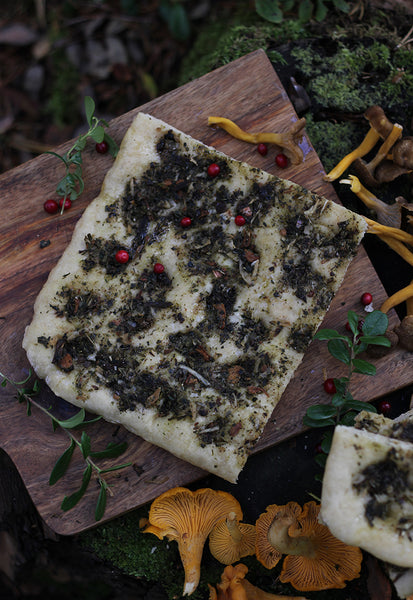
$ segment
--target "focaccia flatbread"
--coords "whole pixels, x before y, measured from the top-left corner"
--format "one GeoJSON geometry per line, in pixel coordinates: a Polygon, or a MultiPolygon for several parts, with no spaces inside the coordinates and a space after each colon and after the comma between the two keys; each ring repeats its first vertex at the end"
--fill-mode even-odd
{"type": "Polygon", "coordinates": [[[38,376],[44,379],[55,394],[72,403],[121,424],[143,438],[200,467],[234,483],[325,314],[364,233],[365,220],[341,206],[292,183],[232,159],[151,116],[139,112],[125,136],[117,159],[105,178],[100,195],[89,205],[76,227],[70,243],[36,300],[33,320],[26,330],[23,345],[38,376]],[[126,263],[116,260],[118,249],[128,252],[126,263]],[[207,171],[211,163],[219,166],[219,173],[207,171]]]}

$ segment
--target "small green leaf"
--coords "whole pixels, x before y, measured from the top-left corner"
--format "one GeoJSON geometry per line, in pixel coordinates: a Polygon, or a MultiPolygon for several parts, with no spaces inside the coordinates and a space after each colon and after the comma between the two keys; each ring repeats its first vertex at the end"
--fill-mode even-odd
{"type": "Polygon", "coordinates": [[[354,410],[359,412],[365,409],[366,405],[366,403],[361,401],[358,401],[354,399],[346,401],[344,408],[347,410],[354,410]]]}
{"type": "Polygon", "coordinates": [[[83,161],[81,152],[79,150],[72,155],[71,160],[72,164],[79,165],[81,165],[83,161]]]}
{"type": "Polygon", "coordinates": [[[344,414],[339,421],[339,424],[342,425],[349,426],[353,426],[355,421],[355,415],[356,417],[358,410],[357,412],[351,411],[349,411],[344,414]]]}
{"type": "Polygon", "coordinates": [[[119,148],[117,144],[113,138],[108,134],[105,132],[104,140],[108,143],[108,150],[110,154],[113,158],[116,158],[117,154],[118,154],[119,148]]]}
{"type": "Polygon", "coordinates": [[[88,122],[90,128],[92,125],[92,119],[95,109],[95,103],[93,99],[89,96],[86,96],[84,100],[85,109],[87,122],[88,122]]]}
{"type": "Polygon", "coordinates": [[[345,402],[345,398],[342,393],[337,392],[332,396],[331,403],[333,407],[339,408],[343,406],[345,402]]]}
{"type": "Polygon", "coordinates": [[[105,468],[106,469],[101,469],[98,471],[102,474],[109,472],[120,470],[131,465],[133,463],[129,462],[128,463],[124,463],[119,465],[114,465],[116,466],[105,468]]]}
{"type": "Polygon", "coordinates": [[[323,20],[326,16],[328,11],[327,7],[324,4],[323,0],[317,0],[316,3],[315,15],[315,19],[319,22],[323,20]]]}
{"type": "Polygon", "coordinates": [[[323,428],[330,425],[334,426],[335,424],[335,420],[331,418],[332,419],[321,419],[323,420],[313,419],[308,416],[309,415],[304,415],[303,419],[303,423],[306,427],[315,428],[323,428]]]}
{"type": "Polygon", "coordinates": [[[317,464],[321,467],[324,468],[326,464],[327,459],[327,455],[322,453],[320,453],[316,455],[314,459],[317,464]]]}
{"type": "Polygon", "coordinates": [[[127,442],[117,443],[110,442],[107,446],[105,450],[92,452],[90,454],[91,457],[95,459],[110,458],[115,458],[119,456],[124,453],[128,446],[127,442]]]}
{"type": "Polygon", "coordinates": [[[56,157],[62,161],[65,165],[67,165],[67,161],[65,157],[55,152],[51,151],[46,151],[46,154],[50,154],[56,157]]]}
{"type": "Polygon", "coordinates": [[[95,520],[98,521],[103,517],[105,511],[107,498],[107,494],[106,483],[102,480],[100,483],[100,490],[96,507],[95,512],[95,520]]]}
{"type": "Polygon", "coordinates": [[[299,18],[300,21],[305,23],[307,22],[311,19],[313,12],[314,6],[311,0],[301,0],[299,4],[298,14],[299,18]]]}
{"type": "Polygon", "coordinates": [[[331,339],[328,343],[328,349],[331,355],[338,360],[348,365],[351,361],[349,353],[349,349],[347,344],[344,340],[340,339],[331,339]]]}
{"type": "Polygon", "coordinates": [[[270,22],[275,23],[281,23],[284,17],[283,12],[280,7],[280,3],[279,0],[255,0],[255,9],[259,16],[270,22]]]}
{"type": "Polygon", "coordinates": [[[92,469],[91,465],[88,464],[83,474],[82,483],[80,489],[75,492],[69,496],[65,496],[62,502],[61,507],[62,511],[67,511],[74,507],[80,500],[84,495],[89,483],[91,477],[92,469]]]}
{"type": "Polygon", "coordinates": [[[344,0],[333,0],[333,3],[335,7],[343,12],[348,13],[350,9],[350,7],[348,3],[344,0]]]}
{"type": "Polygon", "coordinates": [[[76,414],[69,418],[65,420],[60,420],[56,419],[56,421],[60,427],[64,428],[65,429],[71,429],[76,427],[83,423],[85,418],[85,411],[82,407],[76,414]]]}
{"type": "Polygon", "coordinates": [[[51,472],[49,480],[49,485],[54,485],[66,472],[71,460],[76,444],[72,439],[71,444],[64,452],[57,461],[51,472]]]}
{"type": "Polygon", "coordinates": [[[386,314],[378,310],[374,310],[373,312],[367,314],[365,318],[363,323],[362,328],[363,335],[370,336],[384,335],[387,329],[388,325],[388,318],[386,314]]]}
{"type": "Polygon", "coordinates": [[[89,435],[83,431],[81,435],[80,447],[82,454],[85,459],[89,456],[91,448],[91,440],[89,435]]]}
{"type": "MultiPolygon", "coordinates": [[[[87,135],[83,135],[78,138],[73,147],[74,154],[81,153],[84,149],[86,147],[87,139],[87,135]]],[[[75,162],[72,157],[74,156],[71,151],[70,156],[70,162],[75,162]]]]}
{"type": "Polygon", "coordinates": [[[358,359],[353,359],[353,370],[354,372],[363,374],[368,375],[375,375],[376,373],[376,367],[370,363],[364,360],[358,359]]]}
{"type": "Polygon", "coordinates": [[[360,339],[364,344],[371,345],[378,345],[388,347],[392,346],[390,341],[387,337],[383,336],[365,336],[363,335],[360,339]]]}
{"type": "Polygon", "coordinates": [[[347,339],[346,336],[339,334],[336,330],[332,329],[322,329],[320,330],[315,333],[314,338],[315,339],[323,341],[326,341],[334,339],[343,339],[341,340],[347,339]]]}
{"type": "Polygon", "coordinates": [[[97,126],[90,134],[92,138],[96,143],[100,143],[104,140],[105,132],[103,127],[101,126],[97,126]]]}
{"type": "Polygon", "coordinates": [[[359,322],[359,317],[355,312],[350,310],[347,314],[347,318],[351,331],[355,337],[359,332],[358,328],[359,322]]]}
{"type": "Polygon", "coordinates": [[[310,418],[316,420],[323,420],[331,418],[336,416],[337,412],[334,406],[322,404],[318,404],[312,406],[307,409],[306,415],[310,418]]]}
{"type": "Polygon", "coordinates": [[[324,453],[328,454],[331,448],[332,441],[333,437],[334,429],[327,431],[323,434],[323,438],[321,443],[321,447],[324,453]]]}

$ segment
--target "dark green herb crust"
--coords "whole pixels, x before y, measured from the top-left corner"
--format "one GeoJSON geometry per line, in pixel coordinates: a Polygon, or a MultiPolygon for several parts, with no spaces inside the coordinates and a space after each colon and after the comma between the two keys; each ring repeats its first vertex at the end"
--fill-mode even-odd
{"type": "MultiPolygon", "coordinates": [[[[413,508],[412,501],[413,487],[409,473],[408,465],[403,465],[400,460],[395,449],[390,449],[384,459],[369,465],[362,470],[353,486],[359,493],[366,492],[369,497],[365,507],[365,516],[370,526],[374,525],[375,519],[385,519],[394,517],[403,505],[410,504],[411,510],[408,512],[412,513],[413,508]]],[[[413,542],[413,518],[402,517],[397,519],[395,527],[399,534],[407,536],[409,540],[413,542]]]]}
{"type": "Polygon", "coordinates": [[[276,177],[265,183],[259,183],[259,170],[251,170],[258,175],[247,191],[228,187],[234,167],[232,162],[203,147],[197,154],[191,153],[179,136],[170,131],[157,142],[159,161],[151,163],[141,177],[127,182],[122,198],[106,206],[106,224],[122,222],[128,239],[106,239],[88,234],[81,255],[82,275],[76,275],[60,289],[52,305],[57,315],[66,318],[73,328],[54,342],[53,363],[66,373],[75,372],[78,398],[86,398],[90,391],[101,386],[108,388],[120,411],[139,411],[148,407],[169,420],[189,419],[201,445],[227,443],[237,435],[244,435],[243,448],[251,447],[268,416],[266,411],[250,411],[249,435],[235,410],[253,406],[259,396],[268,396],[267,387],[273,381],[283,381],[291,366],[291,352],[303,353],[311,341],[319,313],[327,308],[335,291],[335,273],[320,273],[313,267],[315,255],[325,261],[334,258],[336,267],[355,253],[358,244],[357,225],[343,222],[330,229],[316,226],[321,214],[330,210],[326,201],[276,177]],[[269,268],[268,281],[280,269],[274,284],[261,299],[264,304],[288,294],[295,297],[303,306],[300,318],[290,327],[282,320],[275,322],[254,314],[254,307],[238,302],[243,294],[254,286],[263,259],[257,240],[257,230],[279,231],[279,255],[269,268]],[[173,249],[183,265],[183,275],[190,284],[191,293],[198,294],[205,313],[195,326],[188,326],[179,301],[169,299],[175,283],[167,271],[157,274],[141,260],[145,252],[152,252],[155,261],[162,262],[156,251],[171,233],[175,242],[173,249]],[[176,325],[176,330],[165,338],[148,341],[147,335],[166,314],[176,325]],[[224,360],[211,351],[211,337],[220,344],[233,343],[241,352],[237,357],[224,360]],[[103,274],[108,289],[89,289],[88,280],[95,273],[103,274]],[[161,355],[162,359],[154,372],[142,366],[149,353],[161,355]],[[127,250],[130,260],[119,264],[114,257],[119,249],[127,250]],[[207,170],[212,161],[220,165],[218,177],[208,177],[207,170]],[[241,229],[231,225],[236,214],[244,215],[246,223],[241,229]],[[187,229],[181,226],[182,217],[190,217],[192,224],[187,229]],[[275,360],[267,344],[278,343],[275,360]],[[121,294],[121,303],[113,295],[114,289],[121,294]],[[207,278],[209,286],[202,285],[207,278]]]}

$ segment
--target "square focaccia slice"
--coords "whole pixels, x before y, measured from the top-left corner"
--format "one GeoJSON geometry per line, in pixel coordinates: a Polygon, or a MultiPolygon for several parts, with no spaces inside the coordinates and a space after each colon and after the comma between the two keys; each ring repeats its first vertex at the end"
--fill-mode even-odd
{"type": "Polygon", "coordinates": [[[23,345],[38,376],[45,379],[55,395],[122,425],[147,440],[196,465],[234,483],[325,314],[364,235],[365,221],[360,216],[287,180],[283,180],[218,152],[150,115],[139,113],[126,133],[117,158],[107,174],[99,196],[88,206],[76,227],[70,243],[36,299],[33,319],[25,333],[23,345]]]}

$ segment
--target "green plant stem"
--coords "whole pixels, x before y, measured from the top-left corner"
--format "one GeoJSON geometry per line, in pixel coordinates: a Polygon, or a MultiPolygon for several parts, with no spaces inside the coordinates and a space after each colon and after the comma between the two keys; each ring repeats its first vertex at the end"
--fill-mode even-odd
{"type": "MultiPolygon", "coordinates": [[[[17,398],[19,402],[25,401],[27,405],[27,413],[30,414],[30,410],[32,405],[52,420],[53,428],[59,427],[67,435],[70,440],[69,454],[70,458],[65,464],[64,470],[56,478],[52,472],[50,484],[54,483],[62,476],[66,469],[70,460],[74,447],[77,447],[81,452],[86,464],[86,472],[88,472],[90,479],[90,472],[94,471],[98,482],[101,489],[95,514],[98,521],[103,515],[106,502],[106,494],[108,491],[112,497],[113,493],[109,485],[102,475],[108,472],[118,470],[131,465],[130,462],[102,469],[95,462],[88,452],[90,452],[90,440],[86,435],[88,451],[86,453],[82,442],[83,434],[81,441],[73,433],[71,429],[79,425],[86,425],[93,422],[101,418],[84,421],[84,410],[82,409],[74,416],[80,415],[81,419],[76,419],[73,423],[70,419],[66,421],[61,421],[54,416],[49,410],[33,399],[33,395],[38,392],[37,380],[30,391],[24,388],[19,387],[26,384],[31,378],[31,372],[25,380],[17,382],[0,372],[1,386],[4,387],[8,384],[12,386],[17,392],[17,398]]],[[[81,486],[82,493],[77,492],[71,496],[78,494],[78,498],[70,507],[74,506],[81,498],[88,484],[88,478],[86,484],[81,486]]],[[[63,456],[67,455],[66,451],[63,456]]],[[[68,499],[65,497],[64,502],[68,499]]]]}

